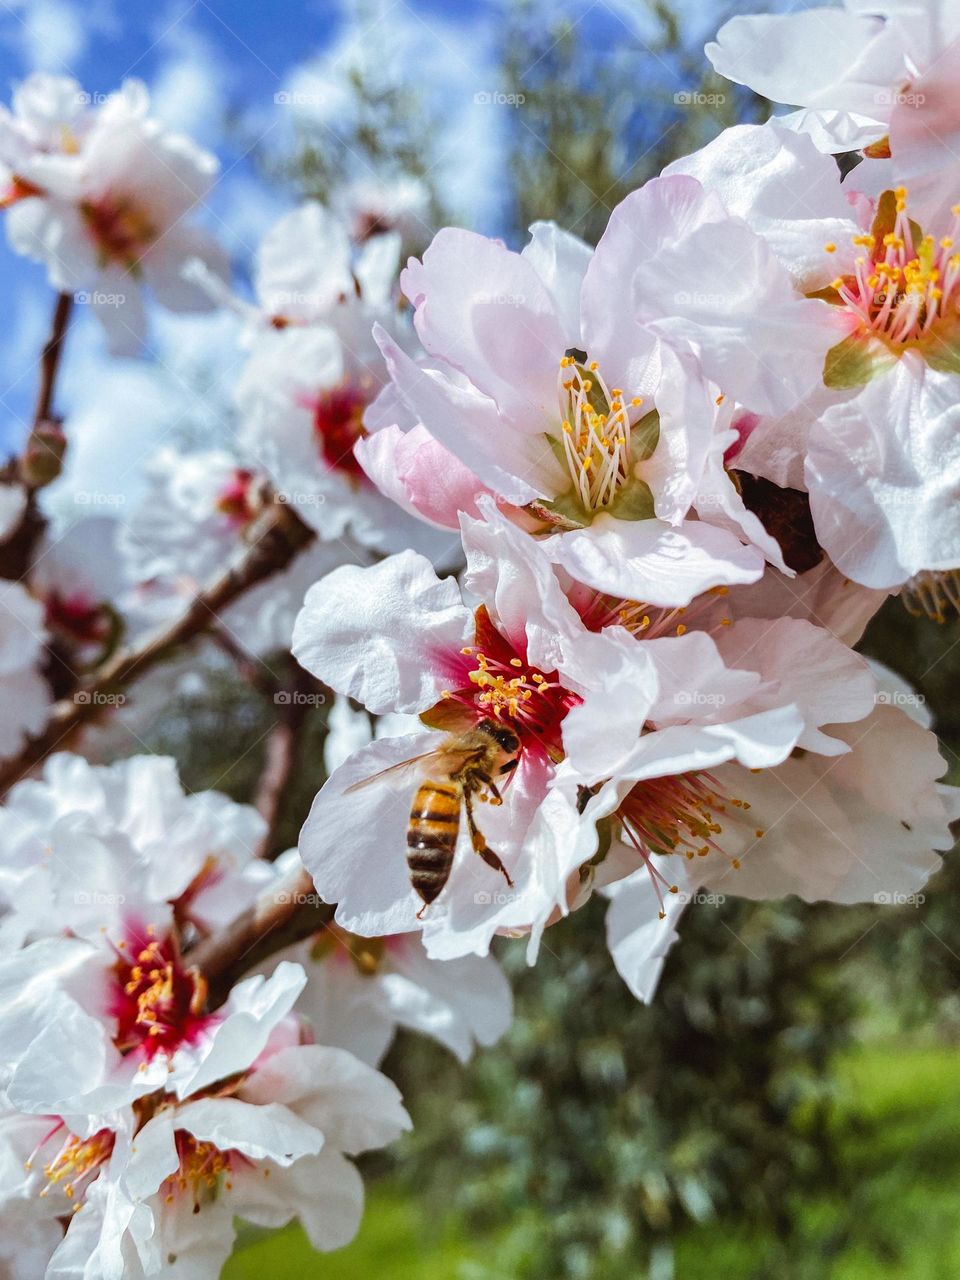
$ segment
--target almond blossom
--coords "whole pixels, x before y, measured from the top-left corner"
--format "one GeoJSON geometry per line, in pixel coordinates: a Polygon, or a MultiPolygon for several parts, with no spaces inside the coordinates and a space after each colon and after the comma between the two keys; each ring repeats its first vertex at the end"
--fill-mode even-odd
{"type": "Polygon", "coordinates": [[[842,8],[813,7],[784,15],[739,15],[729,19],[705,53],[719,73],[776,101],[802,108],[780,122],[809,134],[820,149],[828,153],[862,150],[866,158],[857,173],[857,185],[874,193],[903,184],[912,185],[923,218],[942,214],[956,201],[960,164],[960,113],[954,88],[960,67],[960,18],[950,0],[881,0],[871,5],[845,0],[842,8]]]}
{"type": "Polygon", "coordinates": [[[317,1250],[339,1248],[355,1235],[362,1211],[362,1182],[348,1157],[393,1140],[410,1124],[394,1085],[344,1050],[310,1044],[294,1018],[274,1019],[272,1035],[249,1035],[250,1025],[233,1027],[232,1051],[214,1057],[206,1074],[174,1094],[161,1089],[103,1120],[7,1113],[0,1124],[0,1159],[27,1169],[3,1184],[0,1214],[18,1212],[33,1226],[32,1251],[11,1257],[11,1276],[79,1277],[94,1274],[106,1280],[136,1277],[216,1274],[232,1249],[237,1215],[261,1226],[280,1226],[297,1216],[317,1250]],[[66,1225],[65,1235],[53,1227],[57,1221],[66,1225]]]}
{"type": "MultiPolygon", "coordinates": [[[[429,955],[440,958],[486,951],[494,930],[533,930],[532,953],[545,922],[570,908],[570,879],[590,889],[589,815],[613,785],[636,769],[674,778],[683,793],[685,778],[732,759],[749,769],[780,765],[796,747],[830,756],[847,748],[820,725],[862,720],[873,706],[874,685],[864,663],[830,635],[804,619],[733,619],[721,587],[687,609],[658,609],[646,603],[616,599],[561,579],[540,545],[488,507],[485,522],[462,520],[467,566],[464,586],[485,603],[474,615],[460,603],[454,584],[441,582],[413,557],[400,556],[370,570],[338,570],[309,594],[294,634],[294,653],[309,670],[375,713],[419,711],[423,723],[451,730],[483,719],[508,726],[519,745],[518,763],[498,805],[484,807],[483,835],[509,870],[506,889],[468,851],[458,856],[437,907],[418,905],[402,855],[417,771],[393,767],[444,745],[436,733],[382,738],[348,757],[319,793],[301,839],[301,852],[322,897],[339,903],[336,920],[348,931],[364,935],[396,933],[420,927],[429,955]]],[[[428,756],[419,775],[430,778],[428,756]]]]}
{"type": "MultiPolygon", "coordinates": [[[[692,179],[653,180],[618,206],[595,252],[549,223],[536,224],[520,255],[470,232],[441,230],[420,262],[412,258],[400,281],[415,307],[415,325],[430,359],[415,361],[384,333],[377,333],[400,401],[409,418],[397,426],[423,428],[504,502],[522,509],[526,524],[556,535],[551,552],[572,574],[601,588],[628,593],[631,576],[661,580],[651,600],[680,605],[708,586],[758,577],[762,554],[778,561],[778,548],[746,511],[719,462],[729,441],[730,397],[760,411],[791,408],[818,380],[829,336],[817,322],[829,309],[797,294],[761,239],[692,179]],[[794,359],[773,376],[775,344],[789,343],[794,359]]],[[[396,434],[375,457],[376,435],[358,454],[387,492],[401,441],[396,434]]],[[[407,496],[428,519],[443,520],[429,487],[405,462],[407,496]]],[[[380,403],[377,418],[389,427],[390,408],[380,403]]],[[[429,471],[431,456],[421,451],[418,464],[429,471]]]]}
{"type": "Polygon", "coordinates": [[[960,385],[960,204],[941,221],[921,226],[911,215],[912,199],[905,187],[886,192],[875,202],[855,191],[859,168],[843,184],[831,158],[819,155],[808,141],[773,125],[737,127],[670,169],[691,173],[735,208],[770,243],[803,292],[816,292],[830,303],[828,326],[836,338],[826,357],[821,385],[783,418],[761,418],[738,453],[738,465],[780,483],[799,483],[808,488],[819,541],[844,573],[867,586],[884,589],[907,587],[918,607],[941,618],[948,604],[956,604],[960,541],[955,498],[960,476],[960,441],[956,411],[960,385]]]}
{"type": "Polygon", "coordinates": [[[753,775],[728,764],[710,771],[709,780],[690,775],[662,797],[685,813],[678,842],[672,846],[646,818],[650,800],[664,783],[621,781],[593,813],[612,815],[612,832],[606,858],[628,865],[642,850],[648,864],[608,887],[607,937],[613,960],[630,989],[642,1000],[652,999],[669,947],[677,940],[677,921],[689,905],[734,896],[759,899],[795,894],[808,901],[898,903],[910,900],[940,866],[939,854],[954,844],[949,824],[960,815],[960,789],[937,784],[947,767],[926,720],[892,703],[889,678],[881,672],[875,708],[863,721],[830,730],[845,746],[842,755],[796,755],[777,767],[753,775]]]}
{"type": "MultiPolygon", "coordinates": [[[[305,1019],[318,1042],[344,1048],[372,1066],[378,1065],[390,1047],[398,1027],[429,1036],[448,1048],[462,1062],[469,1061],[475,1046],[490,1046],[500,1039],[511,1023],[512,1002],[509,984],[493,957],[466,956],[448,961],[430,960],[417,934],[400,934],[383,938],[365,938],[350,934],[332,922],[313,938],[283,955],[301,964],[309,977],[295,1009],[305,1019]]],[[[278,860],[281,871],[287,861],[299,862],[296,850],[278,860]]]]}
{"type": "Polygon", "coordinates": [[[52,287],[67,293],[85,292],[104,328],[113,353],[137,353],[146,331],[141,288],[145,283],[161,304],[177,312],[210,309],[209,295],[181,275],[188,260],[201,259],[213,273],[225,274],[223,254],[209,233],[183,220],[208,194],[218,167],[216,159],[181,135],[169,132],[149,116],[149,96],[141,81],[131,80],[94,110],[76,81],[41,74],[30,78],[15,94],[13,114],[5,110],[0,120],[0,160],[9,170],[7,232],[13,250],[44,263],[52,287]]]}

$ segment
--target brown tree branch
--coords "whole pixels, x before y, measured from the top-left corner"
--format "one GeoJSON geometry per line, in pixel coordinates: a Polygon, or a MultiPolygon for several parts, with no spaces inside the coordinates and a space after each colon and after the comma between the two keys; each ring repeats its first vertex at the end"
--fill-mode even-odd
{"type": "Polygon", "coordinates": [[[58,297],[55,306],[49,334],[40,357],[40,382],[35,406],[33,423],[34,427],[52,418],[52,413],[56,381],[63,349],[63,344],[69,323],[73,305],[73,296],[62,292],[58,297]]]}
{"type": "Polygon", "coordinates": [[[287,689],[278,691],[273,700],[281,716],[268,737],[265,761],[259,782],[255,801],[256,807],[267,822],[267,829],[258,852],[259,857],[268,857],[273,853],[278,830],[284,816],[284,800],[299,757],[299,749],[311,707],[317,704],[315,692],[317,682],[294,661],[294,673],[287,689]]]}
{"type": "Polygon", "coordinates": [[[279,886],[266,893],[249,909],[223,929],[202,940],[186,952],[185,961],[199,969],[209,984],[209,1008],[216,1008],[223,1003],[235,983],[246,973],[272,955],[320,931],[333,918],[334,906],[320,902],[309,873],[299,868],[279,886]]]}
{"type": "Polygon", "coordinates": [[[46,521],[36,501],[36,490],[60,474],[65,443],[59,422],[53,411],[54,396],[64,343],[73,305],[71,294],[59,294],[55,304],[50,330],[40,357],[40,379],[30,434],[22,457],[11,460],[3,469],[0,477],[4,482],[21,484],[26,489],[27,501],[20,522],[0,547],[0,577],[11,580],[21,580],[27,573],[36,547],[46,528],[46,521]]]}
{"type": "Polygon", "coordinates": [[[116,702],[116,694],[126,686],[149,672],[175,649],[206,631],[216,621],[217,615],[254,586],[288,566],[298,552],[316,536],[299,518],[288,504],[272,502],[251,532],[253,543],[242,558],[193,599],[177,619],[133,646],[123,647],[80,685],[71,697],[55,703],[45,730],[26,744],[21,753],[0,765],[0,796],[57,748],[66,749],[74,732],[116,702]]]}

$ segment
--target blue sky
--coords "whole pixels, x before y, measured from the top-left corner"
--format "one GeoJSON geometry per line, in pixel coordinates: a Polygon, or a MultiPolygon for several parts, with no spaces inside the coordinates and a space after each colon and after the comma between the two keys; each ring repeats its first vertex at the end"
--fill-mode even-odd
{"type": "MultiPolygon", "coordinates": [[[[253,168],[247,151],[255,140],[281,152],[291,136],[296,110],[276,103],[276,94],[294,90],[302,97],[325,99],[315,111],[335,132],[341,105],[329,88],[359,57],[416,87],[443,126],[437,175],[445,196],[463,221],[483,231],[497,231],[504,185],[501,175],[509,113],[476,107],[475,91],[496,89],[497,43],[505,0],[158,0],[0,0],[0,91],[7,102],[11,86],[35,68],[75,76],[90,93],[110,92],[129,74],[143,78],[151,88],[155,115],[218,153],[223,177],[202,216],[226,245],[241,273],[259,237],[290,204],[290,193],[272,189],[253,168]],[[354,16],[364,3],[378,11],[374,23],[354,16]]],[[[91,449],[105,433],[135,440],[166,414],[160,402],[174,401],[188,378],[215,382],[219,366],[224,386],[233,367],[230,326],[221,318],[188,321],[157,314],[151,361],[107,361],[98,328],[89,315],[79,314],[70,338],[58,404],[85,425],[91,449]],[[215,372],[197,370],[202,355],[215,372]]],[[[41,268],[16,258],[0,243],[0,287],[6,300],[4,340],[0,345],[0,449],[16,447],[23,436],[34,392],[35,363],[53,302],[41,268]]],[[[645,0],[539,0],[545,11],[577,21],[579,37],[615,51],[626,37],[641,37],[653,30],[645,0]]],[[[674,0],[684,14],[691,48],[712,33],[729,0],[674,0]]],[[[643,74],[663,74],[652,60],[643,74]]]]}

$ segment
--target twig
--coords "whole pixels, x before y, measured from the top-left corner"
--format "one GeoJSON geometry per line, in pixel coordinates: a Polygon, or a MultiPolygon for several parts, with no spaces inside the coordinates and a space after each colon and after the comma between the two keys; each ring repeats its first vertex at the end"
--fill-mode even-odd
{"type": "Polygon", "coordinates": [[[51,419],[55,388],[63,347],[63,343],[70,319],[73,303],[72,294],[60,293],[55,306],[49,334],[40,357],[40,382],[35,406],[33,423],[36,428],[41,422],[51,419]]]}
{"type": "Polygon", "coordinates": [[[222,1004],[235,982],[250,970],[270,956],[316,933],[332,919],[335,907],[320,902],[309,874],[299,867],[280,887],[271,890],[243,914],[220,931],[202,940],[186,953],[185,959],[202,972],[209,984],[209,1006],[215,1008],[222,1004]]]}
{"type": "Polygon", "coordinates": [[[13,460],[3,469],[2,479],[6,482],[23,484],[28,499],[18,525],[5,540],[0,553],[0,578],[19,581],[27,574],[34,551],[46,528],[46,521],[36,501],[36,490],[56,477],[60,472],[64,444],[59,422],[53,412],[54,396],[64,343],[73,304],[72,294],[59,294],[54,309],[50,330],[40,357],[40,378],[31,431],[23,456],[13,460]]]}
{"type": "Polygon", "coordinates": [[[56,703],[43,733],[28,741],[21,753],[0,765],[0,796],[59,746],[65,747],[70,735],[116,701],[116,693],[136,679],[140,679],[180,646],[208,629],[220,613],[251,588],[286,567],[315,536],[287,504],[273,502],[252,531],[254,542],[243,558],[194,598],[176,620],[135,645],[121,649],[81,684],[72,696],[56,703]]]}
{"type": "Polygon", "coordinates": [[[268,737],[264,767],[259,782],[255,801],[257,809],[266,820],[267,829],[258,851],[259,857],[269,857],[274,850],[277,833],[282,820],[286,793],[298,759],[300,744],[311,706],[310,690],[314,687],[314,679],[297,665],[289,688],[275,694],[274,701],[280,712],[280,718],[268,737]]]}

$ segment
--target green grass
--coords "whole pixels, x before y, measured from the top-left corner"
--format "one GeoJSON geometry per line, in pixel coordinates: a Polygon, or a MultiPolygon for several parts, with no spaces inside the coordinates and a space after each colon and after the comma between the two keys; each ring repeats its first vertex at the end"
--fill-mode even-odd
{"type": "MultiPolygon", "coordinates": [[[[791,1260],[804,1264],[812,1280],[945,1280],[960,1273],[960,1049],[895,1042],[860,1049],[842,1062],[837,1071],[849,1097],[846,1112],[860,1116],[861,1122],[843,1129],[842,1153],[848,1186],[843,1193],[811,1197],[801,1205],[802,1238],[790,1245],[791,1260]]],[[[388,1184],[373,1187],[360,1234],[348,1249],[318,1258],[298,1230],[290,1229],[249,1244],[232,1259],[223,1280],[368,1280],[374,1275],[390,1280],[459,1280],[471,1262],[495,1262],[495,1242],[459,1239],[453,1227],[439,1227],[427,1206],[403,1198],[388,1184]]],[[[675,1242],[675,1280],[772,1280],[783,1273],[772,1263],[774,1243],[761,1231],[714,1223],[686,1231],[675,1242]]]]}
{"type": "Polygon", "coordinates": [[[456,1237],[453,1227],[428,1226],[424,1207],[382,1184],[369,1191],[367,1208],[359,1235],[349,1247],[332,1254],[316,1255],[297,1226],[258,1240],[236,1253],[223,1273],[223,1280],[336,1280],[371,1280],[376,1276],[388,1280],[459,1280],[460,1264],[479,1259],[483,1252],[482,1244],[469,1244],[456,1237]]]}

